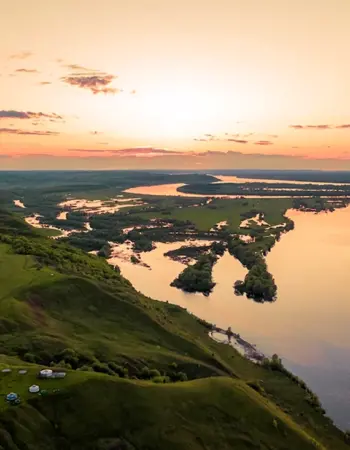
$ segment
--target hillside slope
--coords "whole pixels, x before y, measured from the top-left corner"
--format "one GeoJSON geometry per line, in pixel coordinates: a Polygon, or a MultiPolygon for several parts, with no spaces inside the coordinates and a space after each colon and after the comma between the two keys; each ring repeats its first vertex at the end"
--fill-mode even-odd
{"type": "Polygon", "coordinates": [[[14,391],[20,394],[23,403],[13,408],[4,402],[0,410],[0,449],[95,449],[99,450],[126,449],[282,449],[308,448],[345,449],[344,435],[324,416],[317,402],[303,384],[281,372],[255,365],[238,354],[232,347],[214,342],[209,336],[205,324],[179,307],[149,299],[136,292],[128,281],[101,259],[84,253],[67,245],[42,237],[15,217],[2,211],[0,215],[0,351],[3,367],[12,367],[12,374],[0,374],[1,394],[14,391]],[[27,391],[29,385],[35,383],[35,374],[39,368],[38,364],[68,369],[66,380],[45,380],[48,396],[29,398],[27,391]],[[30,371],[23,377],[16,374],[16,370],[26,364],[30,371]]]}

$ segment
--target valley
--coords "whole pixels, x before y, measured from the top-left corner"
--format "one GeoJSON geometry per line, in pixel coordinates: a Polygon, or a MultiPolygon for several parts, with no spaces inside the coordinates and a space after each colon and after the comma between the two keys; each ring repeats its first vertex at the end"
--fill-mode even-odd
{"type": "MultiPolygon", "coordinates": [[[[324,414],[330,411],[338,424],[346,429],[346,422],[340,419],[342,408],[325,395],[314,376],[306,376],[328,406],[325,412],[317,397],[301,380],[289,372],[302,373],[295,353],[290,361],[288,349],[274,331],[275,325],[271,308],[284,309],[285,287],[278,276],[275,281],[276,291],[263,287],[260,274],[252,284],[250,276],[255,277],[258,266],[273,280],[278,271],[271,261],[275,252],[293,232],[299,217],[336,217],[338,212],[347,211],[345,199],[302,198],[227,198],[139,195],[135,197],[125,192],[126,174],[116,174],[121,187],[97,186],[84,189],[78,176],[78,186],[43,187],[6,188],[0,227],[2,282],[0,351],[3,355],[3,367],[28,367],[29,371],[37,370],[30,365],[56,367],[68,371],[67,380],[58,392],[49,391],[47,406],[37,399],[29,398],[21,382],[15,380],[6,386],[19,393],[24,404],[33,409],[32,414],[52,415],[50,408],[67,408],[64,403],[77,396],[77,406],[81,402],[80,386],[99,391],[127,389],[137,398],[149,384],[164,393],[163,401],[173,394],[180,399],[183,392],[200,389],[224,392],[234,403],[238,402],[237,392],[246,405],[246,394],[254,402],[247,410],[250,415],[262,398],[265,409],[276,408],[274,421],[288,422],[283,428],[290,444],[294,438],[301,448],[343,448],[346,438],[324,414]],[[250,350],[233,338],[230,346],[210,334],[216,327],[227,328],[255,343],[266,356],[263,364],[251,361],[250,350]],[[251,294],[238,296],[233,284],[239,279],[250,286],[251,294]],[[288,370],[273,355],[277,350],[288,370]],[[262,323],[268,323],[271,333],[263,332],[262,323]],[[199,284],[192,276],[197,267],[199,284]],[[180,285],[176,281],[181,273],[185,274],[180,285]],[[309,420],[312,415],[314,423],[319,423],[316,430],[309,420]],[[210,284],[201,287],[206,275],[210,284]],[[266,309],[266,316],[256,309],[266,309]],[[202,265],[207,258],[212,263],[202,265]]],[[[237,442],[242,448],[265,440],[262,434],[238,428],[226,437],[228,443],[237,442]]],[[[128,434],[129,421],[121,433],[120,441],[132,448],[141,444],[128,434]]],[[[101,450],[111,432],[98,427],[99,441],[92,444],[101,450]]],[[[63,422],[52,416],[62,439],[69,434],[63,422]]],[[[176,448],[176,439],[168,435],[168,448],[176,448]]],[[[203,412],[213,403],[224,405],[214,399],[203,405],[203,412]]],[[[195,412],[180,413],[186,422],[195,412]]],[[[156,178],[166,184],[168,176],[157,174],[156,178]]],[[[198,175],[179,175],[174,177],[192,179],[198,175]]],[[[220,414],[229,414],[229,403],[220,414]]],[[[197,419],[203,425],[207,419],[202,416],[197,419]]],[[[137,175],[144,182],[146,175],[142,173],[137,175]]],[[[171,408],[169,420],[177,409],[171,408]]],[[[58,434],[50,429],[49,436],[58,434]]],[[[231,416],[230,423],[239,420],[231,416]]],[[[28,434],[33,425],[28,422],[28,434]]],[[[282,449],[277,439],[274,445],[282,449]]],[[[204,440],[211,443],[209,434],[204,440]]],[[[153,439],[147,430],[147,439],[153,439]]]]}

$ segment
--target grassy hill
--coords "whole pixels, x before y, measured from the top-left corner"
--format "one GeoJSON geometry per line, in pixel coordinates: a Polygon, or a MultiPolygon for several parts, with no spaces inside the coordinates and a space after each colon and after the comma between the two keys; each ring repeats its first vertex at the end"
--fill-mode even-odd
{"type": "Polygon", "coordinates": [[[322,410],[303,383],[281,371],[255,365],[238,354],[232,347],[214,342],[208,335],[208,328],[199,320],[178,306],[151,300],[136,292],[129,282],[103,260],[62,243],[43,237],[15,216],[0,211],[0,354],[0,368],[9,367],[13,371],[8,374],[0,372],[1,394],[16,391],[22,399],[20,406],[12,406],[0,401],[0,449],[94,449],[98,450],[183,449],[303,449],[322,448],[331,450],[348,448],[343,434],[323,415],[322,410]],[[45,396],[30,396],[27,387],[36,382],[36,374],[41,366],[64,367],[68,372],[65,380],[40,380],[40,387],[48,392],[45,396]],[[20,376],[18,369],[27,367],[28,373],[20,376]]]}

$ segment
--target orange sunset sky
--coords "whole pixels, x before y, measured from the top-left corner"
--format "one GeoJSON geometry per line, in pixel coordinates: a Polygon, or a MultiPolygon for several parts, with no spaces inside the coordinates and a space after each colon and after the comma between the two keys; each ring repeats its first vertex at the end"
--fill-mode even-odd
{"type": "Polygon", "coordinates": [[[0,169],[26,169],[199,168],[303,168],[350,169],[350,62],[349,53],[350,31],[350,0],[84,0],[14,0],[1,3],[0,26],[0,169]]]}

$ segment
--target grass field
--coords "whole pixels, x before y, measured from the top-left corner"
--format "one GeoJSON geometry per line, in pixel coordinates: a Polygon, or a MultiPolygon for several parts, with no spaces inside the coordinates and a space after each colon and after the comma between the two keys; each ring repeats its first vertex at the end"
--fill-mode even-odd
{"type": "Polygon", "coordinates": [[[264,212],[265,220],[271,225],[277,225],[284,222],[284,212],[292,206],[292,199],[247,199],[243,200],[239,199],[218,199],[209,204],[204,206],[181,208],[175,208],[170,210],[170,214],[166,215],[159,213],[150,212],[138,214],[138,216],[148,219],[155,218],[167,218],[189,221],[195,224],[198,230],[203,231],[208,231],[219,222],[228,220],[228,227],[230,231],[237,231],[242,220],[241,214],[256,209],[264,212]]]}
{"type": "Polygon", "coordinates": [[[38,234],[43,235],[41,236],[52,237],[61,236],[62,234],[63,233],[59,230],[52,229],[48,228],[42,228],[38,229],[38,234]]]}
{"type": "MultiPolygon", "coordinates": [[[[46,450],[59,448],[90,449],[116,449],[120,448],[161,450],[206,449],[238,450],[253,449],[294,449],[307,450],[315,449],[315,440],[284,413],[269,401],[262,397],[241,381],[224,378],[218,379],[209,379],[170,385],[157,385],[152,383],[113,379],[103,375],[76,373],[70,373],[60,386],[60,393],[51,393],[49,388],[60,384],[49,380],[44,383],[50,393],[42,398],[32,395],[27,404],[16,408],[12,406],[11,419],[6,421],[6,426],[11,425],[13,441],[17,443],[25,439],[29,449],[46,450]],[[57,444],[63,445],[67,440],[73,447],[58,447],[57,444]],[[38,429],[46,431],[42,434],[38,433],[38,429]]],[[[0,433],[0,442],[3,446],[4,433],[0,433]]],[[[14,381],[13,385],[16,389],[18,382],[14,381]]],[[[320,445],[320,449],[326,448],[320,445]]]]}

